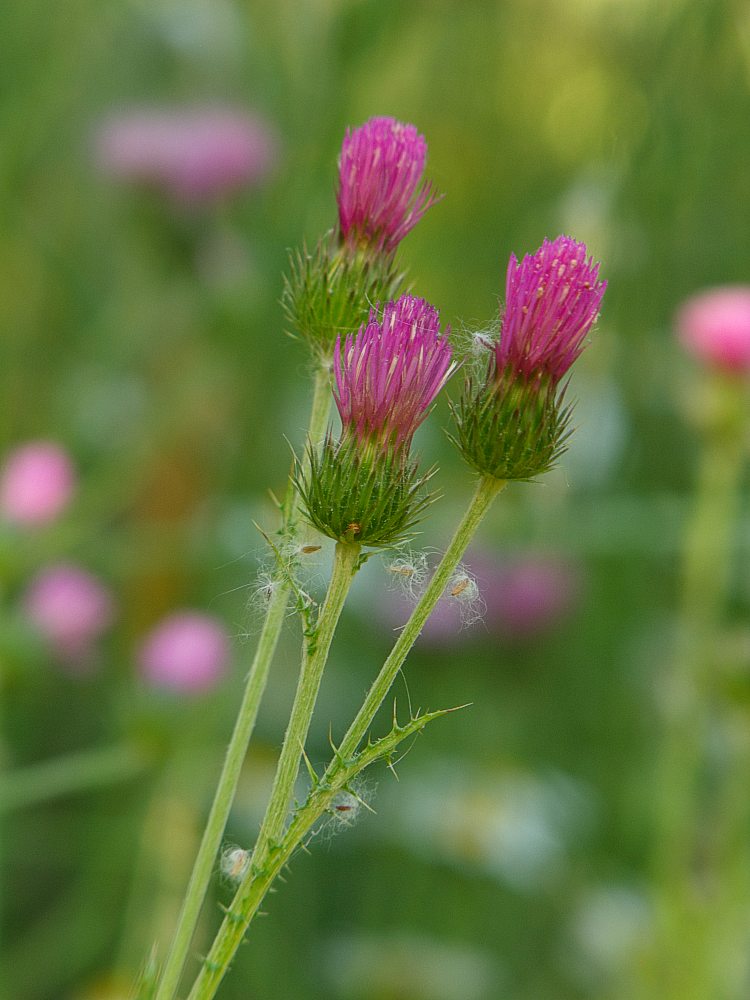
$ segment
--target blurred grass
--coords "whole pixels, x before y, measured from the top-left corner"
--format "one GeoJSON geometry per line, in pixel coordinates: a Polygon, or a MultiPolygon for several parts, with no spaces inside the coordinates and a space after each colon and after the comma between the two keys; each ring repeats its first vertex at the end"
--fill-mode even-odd
{"type": "MultiPolygon", "coordinates": [[[[83,684],[6,654],[3,759],[15,767],[133,735],[154,741],[183,778],[187,843],[195,836],[227,734],[250,647],[238,641],[235,675],[204,711],[165,705],[136,688],[133,644],[157,618],[181,604],[209,607],[240,634],[255,628],[246,602],[262,547],[250,519],[272,523],[266,488],[280,489],[306,417],[304,346],[285,337],[278,300],[286,250],[332,226],[335,159],[344,127],[383,112],[417,123],[430,145],[430,174],[446,195],[408,239],[401,253],[416,286],[455,326],[489,323],[502,293],[505,260],[564,230],[588,242],[610,281],[601,327],[574,378],[586,442],[544,486],[517,486],[484,535],[499,548],[551,547],[582,563],[588,580],[583,608],[563,629],[527,644],[499,645],[491,636],[443,651],[417,649],[407,673],[411,697],[420,704],[476,703],[420,740],[401,768],[418,774],[432,757],[540,776],[561,772],[582,784],[594,816],[586,834],[565,845],[565,863],[552,882],[521,892],[486,871],[438,862],[374,834],[380,817],[300,858],[240,957],[222,995],[391,1000],[414,993],[368,992],[362,982],[339,981],[323,957],[337,935],[409,932],[485,950],[503,971],[488,996],[535,1000],[605,996],[607,980],[570,930],[586,895],[598,887],[643,885],[648,804],[645,781],[654,749],[654,683],[672,628],[676,548],[692,477],[695,436],[684,414],[695,401],[694,376],[671,342],[670,318],[680,298],[703,285],[747,280],[749,261],[746,224],[750,35],[745,5],[724,0],[582,0],[474,0],[262,2],[50,3],[17,0],[0,8],[0,216],[1,444],[52,435],[71,449],[83,474],[82,495],[68,522],[16,553],[3,541],[3,590],[11,606],[29,573],[52,554],[84,562],[117,588],[121,612],[102,673],[83,684]],[[277,125],[283,157],[269,186],[206,213],[180,214],[153,195],[119,187],[97,174],[90,147],[96,123],[115,107],[220,99],[257,109],[277,125]],[[603,407],[586,429],[587,399],[603,407]]],[[[149,912],[120,940],[144,819],[162,785],[141,779],[128,789],[74,798],[13,816],[2,838],[5,968],[13,970],[12,996],[26,999],[97,996],[119,953],[132,968],[155,925],[149,912]]],[[[387,633],[366,629],[356,605],[341,632],[315,727],[315,752],[324,757],[329,717],[339,729],[388,645],[387,633]]],[[[439,420],[422,440],[426,459],[440,460],[443,501],[425,530],[424,544],[440,549],[468,490],[468,477],[438,430],[439,420]]],[[[290,625],[260,723],[258,759],[279,743],[298,640],[290,625]]],[[[737,621],[747,620],[748,589],[737,573],[734,604],[737,621]]],[[[238,815],[229,837],[246,844],[254,832],[238,815]]]]}

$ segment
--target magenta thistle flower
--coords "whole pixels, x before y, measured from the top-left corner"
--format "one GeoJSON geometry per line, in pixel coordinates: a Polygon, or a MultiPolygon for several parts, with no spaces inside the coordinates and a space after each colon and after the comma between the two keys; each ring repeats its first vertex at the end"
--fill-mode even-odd
{"type": "Polygon", "coordinates": [[[349,335],[342,346],[339,336],[334,354],[335,400],[341,418],[345,436],[352,435],[362,443],[375,442],[394,450],[407,449],[417,428],[425,418],[434,400],[455,369],[446,331],[441,331],[438,311],[422,299],[404,295],[395,302],[386,303],[380,320],[376,310],[372,310],[369,321],[355,336],[349,335]]]}
{"type": "Polygon", "coordinates": [[[427,156],[427,143],[414,125],[401,123],[390,117],[375,117],[358,128],[346,131],[339,161],[339,184],[337,196],[341,242],[349,249],[369,248],[378,253],[391,254],[438,197],[430,184],[422,180],[427,156]]]}
{"type": "Polygon", "coordinates": [[[564,405],[560,382],[583,349],[585,337],[596,320],[607,283],[598,279],[599,266],[586,256],[586,246],[562,235],[552,242],[546,240],[536,254],[525,256],[520,264],[512,254],[507,273],[505,310],[486,380],[476,389],[469,379],[463,397],[454,411],[457,428],[456,442],[468,462],[481,474],[501,480],[528,480],[550,469],[565,449],[569,431],[570,407],[564,405]]]}
{"type": "Polygon", "coordinates": [[[496,371],[500,373],[509,369],[530,379],[543,374],[549,376],[555,384],[561,379],[582,351],[585,338],[597,318],[607,282],[598,280],[599,266],[586,256],[586,245],[565,236],[561,236],[551,242],[546,240],[535,254],[525,256],[519,265],[516,255],[511,255],[507,271],[505,308],[499,341],[495,348],[496,371]]]}
{"type": "Polygon", "coordinates": [[[675,322],[680,340],[684,347],[705,364],[731,374],[746,375],[750,372],[750,286],[737,285],[714,288],[695,295],[683,303],[676,316],[675,322]]]}
{"type": "Polygon", "coordinates": [[[329,432],[319,455],[311,443],[309,450],[309,472],[301,472],[296,481],[312,525],[336,540],[374,546],[390,545],[406,537],[433,498],[421,489],[430,475],[419,476],[416,462],[408,456],[413,433],[425,418],[435,398],[454,370],[451,348],[440,326],[438,312],[423,300],[406,295],[385,305],[380,319],[375,309],[356,335],[338,339],[334,355],[335,399],[342,422],[341,439],[335,442],[329,432]]]}

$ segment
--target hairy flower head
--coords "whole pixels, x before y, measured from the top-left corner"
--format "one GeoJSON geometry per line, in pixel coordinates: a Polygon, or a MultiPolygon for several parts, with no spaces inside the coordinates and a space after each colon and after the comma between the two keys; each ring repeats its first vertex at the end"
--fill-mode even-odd
{"type": "Polygon", "coordinates": [[[494,346],[486,379],[477,388],[469,378],[462,398],[454,411],[457,427],[456,442],[468,462],[481,473],[502,480],[528,480],[550,469],[564,450],[569,433],[570,407],[566,405],[560,382],[583,349],[585,338],[597,318],[607,282],[599,280],[599,265],[586,256],[586,246],[562,235],[552,242],[546,240],[535,254],[525,256],[520,264],[513,254],[508,265],[505,308],[498,341],[494,346]]]}
{"type": "Polygon", "coordinates": [[[402,123],[390,117],[374,117],[358,128],[346,130],[339,161],[339,181],[337,196],[341,242],[350,250],[367,249],[386,254],[392,253],[438,197],[429,182],[422,181],[428,152],[426,141],[414,125],[402,123]]]}
{"type": "Polygon", "coordinates": [[[437,311],[423,300],[406,295],[384,306],[381,316],[375,309],[356,335],[337,340],[334,356],[335,400],[342,423],[342,434],[337,442],[329,432],[319,453],[312,443],[308,445],[309,472],[301,468],[296,482],[311,524],[336,541],[354,542],[373,547],[391,546],[407,538],[433,498],[423,489],[431,474],[419,475],[417,463],[408,456],[413,433],[425,418],[435,398],[454,369],[451,348],[441,328],[437,311]]]}
{"type": "Polygon", "coordinates": [[[454,370],[451,348],[445,331],[441,331],[438,311],[422,299],[404,295],[394,302],[386,303],[380,318],[376,309],[371,312],[369,321],[354,336],[348,335],[343,344],[338,337],[334,354],[335,400],[345,433],[364,443],[374,442],[395,450],[407,449],[416,429],[425,418],[435,398],[454,370]]]}
{"type": "Polygon", "coordinates": [[[561,236],[553,241],[545,240],[537,253],[525,256],[519,264],[515,255],[511,255],[507,271],[505,308],[499,340],[495,348],[496,372],[502,372],[508,369],[529,379],[545,374],[555,383],[559,382],[582,351],[586,335],[596,321],[607,282],[598,280],[599,265],[586,256],[586,246],[566,236],[561,236]]]}

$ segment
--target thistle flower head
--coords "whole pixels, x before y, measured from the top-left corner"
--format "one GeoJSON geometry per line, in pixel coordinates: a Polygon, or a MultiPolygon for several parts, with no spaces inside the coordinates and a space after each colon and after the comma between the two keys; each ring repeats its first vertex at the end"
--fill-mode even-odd
{"type": "Polygon", "coordinates": [[[401,123],[390,117],[375,117],[358,128],[346,131],[339,161],[339,183],[337,196],[341,242],[350,250],[367,249],[386,254],[392,253],[437,198],[430,184],[422,180],[427,154],[427,143],[414,125],[401,123]]]}
{"type": "Polygon", "coordinates": [[[416,429],[425,418],[433,401],[454,370],[451,348],[446,335],[440,328],[439,313],[424,300],[405,295],[396,301],[386,304],[380,319],[376,310],[371,312],[369,321],[354,336],[348,335],[343,344],[338,337],[334,354],[335,400],[346,436],[352,436],[362,443],[375,443],[394,450],[407,449],[416,429]]]}
{"type": "Polygon", "coordinates": [[[431,473],[420,477],[416,463],[408,457],[412,436],[427,414],[434,399],[454,369],[447,337],[441,330],[437,311],[423,300],[407,295],[385,305],[380,317],[375,309],[356,335],[337,340],[334,356],[335,400],[342,422],[342,435],[337,442],[329,433],[319,454],[312,443],[308,447],[309,471],[298,474],[297,483],[310,522],[329,537],[375,547],[393,545],[407,536],[433,498],[422,491],[431,473]]]}
{"type": "Polygon", "coordinates": [[[598,279],[599,265],[586,256],[586,246],[565,235],[551,241],[546,240],[535,254],[525,256],[519,265],[516,255],[511,255],[507,271],[505,311],[503,316],[500,337],[495,349],[495,364],[497,373],[510,369],[528,379],[546,375],[555,383],[559,382],[582,351],[586,336],[596,320],[607,283],[598,279]]]}
{"type": "Polygon", "coordinates": [[[531,479],[551,468],[564,449],[569,433],[570,407],[566,405],[559,383],[583,349],[585,337],[596,320],[607,283],[598,279],[599,266],[586,256],[586,246],[562,235],[552,242],[546,240],[535,254],[525,256],[520,264],[513,254],[508,265],[505,311],[486,380],[476,388],[469,379],[463,397],[454,409],[457,428],[456,442],[468,462],[482,474],[505,480],[531,479]]]}

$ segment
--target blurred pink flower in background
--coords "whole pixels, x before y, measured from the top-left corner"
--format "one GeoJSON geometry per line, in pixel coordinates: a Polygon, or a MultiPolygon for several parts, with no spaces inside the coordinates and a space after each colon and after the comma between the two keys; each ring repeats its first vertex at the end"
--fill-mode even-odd
{"type": "Polygon", "coordinates": [[[95,642],[110,625],[114,617],[114,602],[110,593],[95,576],[75,565],[59,564],[43,569],[33,578],[24,596],[22,605],[26,617],[47,642],[59,660],[70,665],[85,667],[94,651],[95,642]]]}
{"type": "Polygon", "coordinates": [[[166,109],[143,109],[112,116],[100,126],[96,139],[97,162],[103,171],[121,180],[152,185],[162,189],[177,201],[185,203],[211,202],[234,190],[256,186],[269,174],[277,158],[277,140],[270,126],[257,116],[235,109],[219,106],[166,109]]]}
{"type": "Polygon", "coordinates": [[[509,559],[485,570],[478,564],[475,572],[487,606],[486,617],[489,630],[514,639],[521,639],[545,633],[562,623],[575,610],[581,596],[582,582],[580,570],[570,562],[558,556],[542,555],[524,555],[509,559]],[[483,588],[483,576],[487,580],[483,588]]]}
{"type": "Polygon", "coordinates": [[[199,612],[186,611],[176,613],[162,620],[149,634],[144,641],[139,654],[139,663],[142,675],[153,686],[183,693],[200,693],[213,687],[224,674],[228,664],[230,652],[229,638],[224,627],[217,619],[199,612]]]}
{"type": "MultiPolygon", "coordinates": [[[[560,556],[540,554],[525,554],[491,557],[486,554],[472,553],[464,563],[468,578],[477,584],[453,597],[450,586],[435,608],[424,628],[419,641],[437,646],[465,640],[467,632],[489,634],[507,641],[523,641],[545,634],[561,624],[578,606],[583,588],[580,568],[560,556]]],[[[384,607],[384,616],[391,625],[397,628],[403,626],[415,603],[404,596],[391,593],[384,607]]]]}
{"type": "Polygon", "coordinates": [[[686,300],[676,314],[675,323],[680,341],[692,354],[705,363],[731,373],[744,374],[750,372],[750,286],[737,285],[720,287],[702,292],[686,300]]]}
{"type": "Polygon", "coordinates": [[[76,486],[76,476],[69,456],[61,447],[49,441],[37,441],[20,446],[7,456],[0,471],[0,518],[13,523],[31,526],[45,524],[55,519],[70,502],[76,486]]]}

